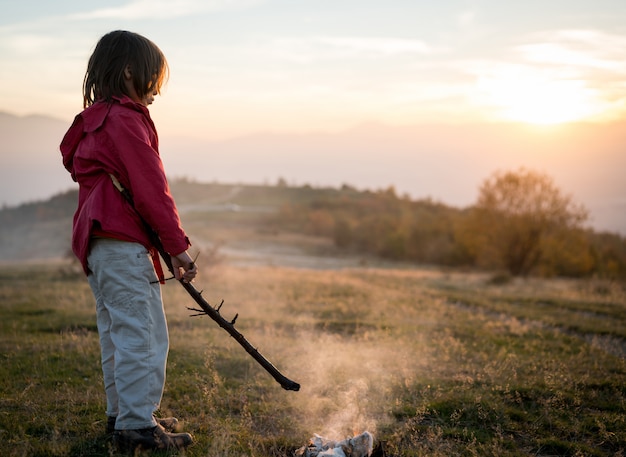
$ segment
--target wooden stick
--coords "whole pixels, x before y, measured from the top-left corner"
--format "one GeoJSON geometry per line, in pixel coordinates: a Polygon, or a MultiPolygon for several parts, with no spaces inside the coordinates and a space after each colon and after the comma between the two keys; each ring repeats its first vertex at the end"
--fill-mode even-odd
{"type": "MultiPolygon", "coordinates": [[[[196,302],[200,306],[201,310],[190,308],[190,310],[198,312],[195,316],[205,314],[212,318],[219,326],[225,330],[286,390],[299,391],[301,385],[296,382],[287,378],[273,365],[254,347],[247,340],[234,326],[238,313],[230,322],[223,318],[219,312],[223,302],[221,302],[217,309],[211,306],[204,298],[201,293],[190,282],[186,282],[181,279],[179,282],[188,293],[196,302]]],[[[135,211],[141,220],[150,237],[152,244],[158,251],[160,255],[170,272],[174,275],[174,269],[172,264],[171,257],[165,250],[158,235],[137,211],[134,206],[134,203],[130,194],[113,175],[110,175],[114,185],[135,211]]]]}

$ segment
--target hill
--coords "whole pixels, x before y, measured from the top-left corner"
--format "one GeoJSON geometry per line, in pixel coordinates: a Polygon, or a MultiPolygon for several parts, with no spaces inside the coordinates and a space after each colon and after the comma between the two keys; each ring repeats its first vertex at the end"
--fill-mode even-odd
{"type": "MultiPolygon", "coordinates": [[[[362,191],[346,185],[336,188],[292,187],[282,181],[273,186],[209,183],[178,179],[171,182],[172,192],[176,200],[184,227],[193,242],[192,253],[202,253],[205,263],[212,264],[227,259],[232,263],[297,266],[324,268],[385,262],[436,265],[459,268],[506,269],[499,255],[481,256],[476,249],[487,251],[492,243],[477,246],[473,234],[483,233],[486,227],[470,222],[473,208],[457,209],[428,199],[416,200],[398,196],[393,188],[376,191],[362,191]]],[[[0,210],[0,262],[17,262],[72,258],[70,247],[71,227],[77,199],[77,191],[67,191],[47,200],[0,210]]],[[[597,275],[616,278],[626,278],[626,240],[618,234],[560,227],[559,231],[542,236],[541,254],[531,270],[536,275],[582,276],[597,275]]],[[[525,249],[518,242],[516,248],[525,249]]]]}
{"type": "MultiPolygon", "coordinates": [[[[285,204],[306,201],[331,190],[306,187],[271,186],[207,183],[200,183],[187,180],[173,180],[171,184],[172,192],[176,200],[184,227],[192,239],[193,249],[206,255],[219,248],[220,256],[227,256],[234,262],[273,264],[277,262],[289,265],[310,265],[341,261],[319,258],[330,251],[335,251],[330,239],[284,232],[269,224],[268,220],[285,204]]],[[[77,191],[71,190],[56,195],[49,199],[0,210],[0,262],[17,262],[71,258],[71,226],[77,200],[77,191]]],[[[343,261],[357,262],[354,258],[343,261]]]]}
{"type": "Polygon", "coordinates": [[[0,261],[15,262],[43,259],[56,259],[68,256],[71,249],[71,231],[72,219],[76,204],[78,191],[70,191],[65,193],[56,195],[48,200],[29,203],[12,208],[3,208],[0,212],[0,261]]]}

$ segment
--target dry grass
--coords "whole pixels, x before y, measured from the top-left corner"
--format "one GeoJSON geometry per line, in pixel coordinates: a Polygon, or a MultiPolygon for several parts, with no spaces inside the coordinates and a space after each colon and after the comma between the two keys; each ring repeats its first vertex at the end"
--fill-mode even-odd
{"type": "MultiPolygon", "coordinates": [[[[167,385],[161,412],[178,416],[197,440],[186,456],[289,456],[315,433],[331,438],[342,438],[369,430],[390,456],[614,456],[626,452],[626,368],[623,353],[626,301],[624,284],[590,281],[538,280],[510,281],[497,285],[486,275],[406,268],[299,269],[265,266],[236,266],[223,263],[195,281],[211,304],[226,300],[221,311],[227,319],[238,313],[237,328],[285,374],[302,385],[300,392],[285,392],[224,332],[206,317],[190,317],[186,306],[193,306],[184,290],[171,282],[163,288],[172,340],[167,385]]],[[[83,277],[67,275],[58,267],[31,267],[0,271],[0,376],[0,448],[6,456],[98,456],[111,454],[104,432],[104,402],[91,294],[83,277]]]]}

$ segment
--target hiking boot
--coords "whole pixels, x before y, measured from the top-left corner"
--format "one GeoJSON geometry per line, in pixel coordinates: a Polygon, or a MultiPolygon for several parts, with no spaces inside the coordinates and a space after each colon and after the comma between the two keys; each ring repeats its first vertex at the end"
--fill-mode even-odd
{"type": "MultiPolygon", "coordinates": [[[[155,417],[155,419],[167,432],[171,432],[175,431],[178,427],[179,422],[177,418],[173,417],[159,418],[155,417]]],[[[116,417],[108,416],[107,419],[106,433],[110,435],[114,433],[116,421],[116,417]]]]}
{"type": "Polygon", "coordinates": [[[155,417],[155,419],[159,425],[160,425],[164,428],[166,432],[173,432],[177,430],[179,423],[178,419],[174,417],[159,418],[155,417]]]}
{"type": "Polygon", "coordinates": [[[160,424],[152,428],[136,430],[115,430],[113,437],[114,443],[120,451],[125,451],[134,452],[146,450],[180,450],[185,448],[193,443],[193,437],[187,433],[168,433],[160,424]]]}

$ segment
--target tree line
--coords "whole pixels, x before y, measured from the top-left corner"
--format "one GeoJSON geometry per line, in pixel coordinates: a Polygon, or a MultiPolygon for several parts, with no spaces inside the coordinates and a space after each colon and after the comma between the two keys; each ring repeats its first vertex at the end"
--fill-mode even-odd
{"type": "Polygon", "coordinates": [[[429,199],[413,200],[406,196],[398,196],[393,187],[377,191],[360,191],[346,184],[339,189],[308,193],[309,197],[286,203],[270,222],[281,229],[332,238],[336,247],[343,250],[371,254],[387,259],[456,267],[465,267],[501,271],[514,276],[546,276],[626,278],[626,238],[614,233],[598,233],[586,227],[589,212],[560,191],[549,175],[522,168],[514,171],[496,172],[482,183],[477,201],[469,208],[459,209],[429,199]]]}

